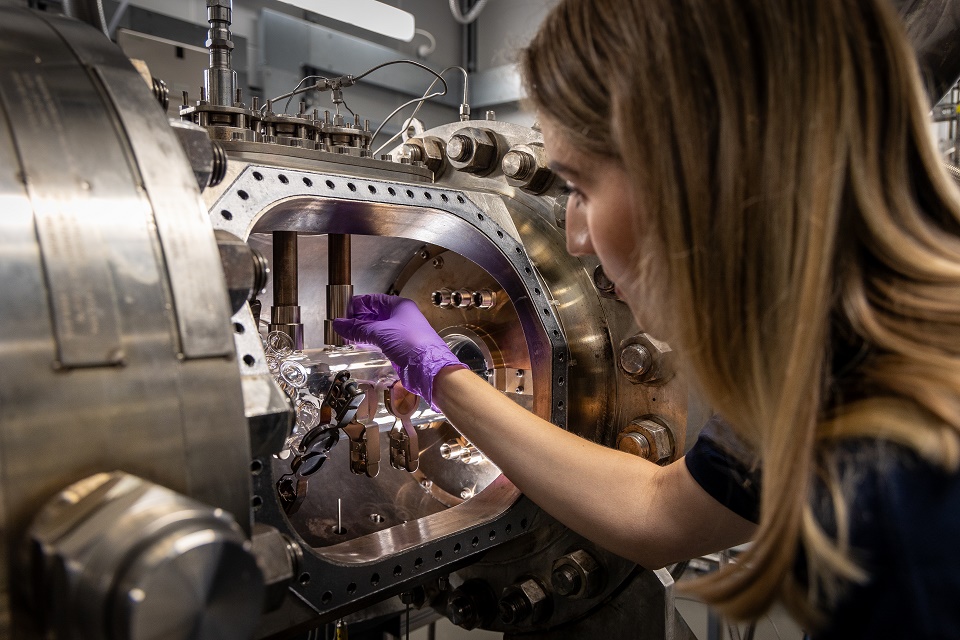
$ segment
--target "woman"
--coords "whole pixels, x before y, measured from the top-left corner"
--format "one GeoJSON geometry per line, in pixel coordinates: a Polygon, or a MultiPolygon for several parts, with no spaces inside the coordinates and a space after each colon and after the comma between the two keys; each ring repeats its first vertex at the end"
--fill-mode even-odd
{"type": "Polygon", "coordinates": [[[404,384],[434,403],[536,503],[577,532],[649,568],[753,540],[740,562],[701,580],[692,589],[731,618],[756,618],[778,599],[817,637],[960,637],[960,562],[951,545],[960,535],[960,203],[928,134],[928,112],[912,51],[887,0],[564,0],[554,9],[521,59],[531,103],[539,113],[553,169],[568,183],[567,244],[573,255],[596,254],[643,329],[670,341],[713,408],[722,416],[682,460],[663,468],[580,439],[521,410],[457,363],[411,302],[379,295],[354,299],[352,318],[335,324],[348,339],[378,344],[395,363],[404,384]],[[607,493],[612,478],[635,502],[625,504],[607,493]],[[557,467],[575,482],[552,483],[557,467]],[[474,406],[497,407],[478,415],[474,406]]]}

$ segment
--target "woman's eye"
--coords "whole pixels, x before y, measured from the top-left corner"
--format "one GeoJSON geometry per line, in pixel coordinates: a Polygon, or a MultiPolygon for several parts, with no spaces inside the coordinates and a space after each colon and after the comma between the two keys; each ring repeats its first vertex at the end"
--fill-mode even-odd
{"type": "Polygon", "coordinates": [[[573,185],[569,183],[565,183],[562,189],[562,193],[570,199],[574,199],[578,200],[582,198],[582,192],[577,188],[573,185]]]}

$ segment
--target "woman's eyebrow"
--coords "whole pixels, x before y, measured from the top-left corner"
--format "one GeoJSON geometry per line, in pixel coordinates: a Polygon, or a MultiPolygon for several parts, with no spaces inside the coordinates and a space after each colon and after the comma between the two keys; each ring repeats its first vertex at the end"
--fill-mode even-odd
{"type": "Polygon", "coordinates": [[[555,173],[561,174],[567,177],[578,179],[580,175],[579,171],[569,166],[557,161],[550,161],[547,166],[555,173]]]}

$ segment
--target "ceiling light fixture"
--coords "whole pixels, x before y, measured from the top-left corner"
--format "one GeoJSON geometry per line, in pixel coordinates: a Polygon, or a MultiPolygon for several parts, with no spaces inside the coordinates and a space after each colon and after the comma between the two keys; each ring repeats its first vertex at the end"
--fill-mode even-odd
{"type": "Polygon", "coordinates": [[[280,0],[287,4],[382,35],[407,42],[411,41],[415,34],[415,17],[410,13],[375,0],[352,0],[348,3],[341,0],[280,0]]]}

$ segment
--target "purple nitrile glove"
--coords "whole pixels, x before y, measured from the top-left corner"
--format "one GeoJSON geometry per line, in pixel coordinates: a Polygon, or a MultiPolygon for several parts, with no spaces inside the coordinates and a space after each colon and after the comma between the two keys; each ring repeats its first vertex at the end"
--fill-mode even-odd
{"type": "Polygon", "coordinates": [[[333,320],[333,327],[342,336],[351,342],[371,344],[378,347],[392,363],[404,387],[408,390],[421,396],[432,406],[433,379],[446,366],[466,367],[451,351],[445,342],[430,325],[413,300],[382,294],[367,294],[353,297],[348,305],[347,312],[348,318],[333,320]]]}

